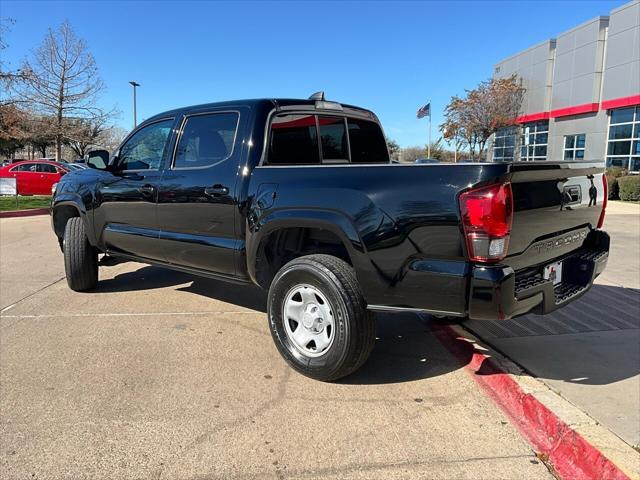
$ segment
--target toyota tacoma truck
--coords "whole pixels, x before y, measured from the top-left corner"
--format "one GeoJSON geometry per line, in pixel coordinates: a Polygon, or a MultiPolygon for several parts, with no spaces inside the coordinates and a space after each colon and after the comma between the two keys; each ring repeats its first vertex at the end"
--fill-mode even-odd
{"type": "Polygon", "coordinates": [[[254,283],[268,291],[268,321],[273,340],[285,360],[299,372],[327,382],[351,374],[365,362],[375,343],[374,311],[419,311],[447,317],[506,320],[530,312],[546,314],[583,295],[606,266],[610,237],[601,229],[608,199],[603,163],[559,162],[391,164],[381,125],[372,111],[325,100],[321,93],[306,100],[268,99],[222,102],[175,109],[155,116],[138,125],[114,152],[94,151],[87,160],[94,168],[68,174],[58,183],[51,205],[52,228],[61,245],[69,288],[82,292],[98,287],[99,254],[137,261],[235,283],[254,283]]]}

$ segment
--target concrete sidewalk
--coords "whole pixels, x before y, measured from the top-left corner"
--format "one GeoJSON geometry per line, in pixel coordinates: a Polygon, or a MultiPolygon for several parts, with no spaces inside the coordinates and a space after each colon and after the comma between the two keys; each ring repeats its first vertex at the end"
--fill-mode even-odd
{"type": "Polygon", "coordinates": [[[610,202],[604,226],[613,239],[607,269],[597,280],[596,285],[579,300],[547,316],[528,315],[508,322],[469,321],[464,325],[486,342],[516,362],[596,420],[611,430],[632,446],[640,446],[640,289],[640,205],[610,202]]]}

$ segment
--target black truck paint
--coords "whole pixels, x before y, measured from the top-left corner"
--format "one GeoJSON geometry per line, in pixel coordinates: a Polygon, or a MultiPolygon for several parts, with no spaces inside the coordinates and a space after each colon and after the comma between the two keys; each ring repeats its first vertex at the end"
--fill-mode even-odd
{"type": "MultiPolygon", "coordinates": [[[[274,165],[269,165],[270,131],[273,119],[283,115],[345,117],[379,124],[375,114],[364,109],[312,100],[264,100],[215,103],[173,110],[148,119],[127,137],[105,170],[82,170],[65,176],[57,187],[51,209],[53,231],[62,240],[68,218],[80,216],[90,244],[99,252],[235,282],[253,282],[266,288],[284,263],[300,255],[322,252],[341,258],[353,267],[368,309],[418,309],[442,315],[488,319],[506,319],[532,311],[545,314],[584,293],[607,264],[609,236],[597,227],[606,201],[603,163],[563,162],[432,164],[391,164],[378,158],[374,164],[328,163],[274,165]],[[509,182],[513,193],[513,220],[507,257],[496,263],[470,262],[461,221],[459,200],[461,193],[480,186],[509,182]],[[188,118],[213,113],[237,115],[237,128],[228,157],[205,168],[173,168],[178,144],[188,118]],[[170,126],[170,133],[156,169],[120,171],[117,166],[119,153],[135,133],[159,121],[170,126]],[[563,259],[563,281],[556,286],[541,277],[544,265],[563,259]]],[[[346,139],[353,160],[355,147],[355,139],[346,139]]]]}

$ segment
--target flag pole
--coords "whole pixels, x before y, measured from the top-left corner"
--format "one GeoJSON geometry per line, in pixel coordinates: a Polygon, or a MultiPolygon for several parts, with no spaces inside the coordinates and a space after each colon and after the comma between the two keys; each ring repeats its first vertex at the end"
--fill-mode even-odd
{"type": "Polygon", "coordinates": [[[430,98],[428,103],[429,107],[429,122],[428,143],[428,157],[430,160],[431,156],[431,116],[432,111],[431,98],[430,98]]]}

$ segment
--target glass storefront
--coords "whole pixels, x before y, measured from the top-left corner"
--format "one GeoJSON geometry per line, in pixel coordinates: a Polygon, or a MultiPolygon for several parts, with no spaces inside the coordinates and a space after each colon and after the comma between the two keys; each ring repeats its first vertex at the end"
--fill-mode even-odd
{"type": "Polygon", "coordinates": [[[545,121],[526,123],[521,126],[522,131],[520,153],[520,161],[547,160],[547,154],[549,123],[546,119],[545,121]]]}
{"type": "Polygon", "coordinates": [[[568,135],[564,137],[564,152],[563,159],[569,161],[580,160],[584,159],[585,150],[586,134],[578,134],[576,135],[568,135]]]}
{"type": "Polygon", "coordinates": [[[498,129],[495,134],[492,159],[496,162],[513,161],[515,153],[518,130],[518,126],[511,126],[498,129]]]}
{"type": "Polygon", "coordinates": [[[640,106],[611,110],[609,118],[609,127],[607,151],[607,166],[610,167],[614,166],[624,168],[634,172],[640,171],[640,106]]]}

